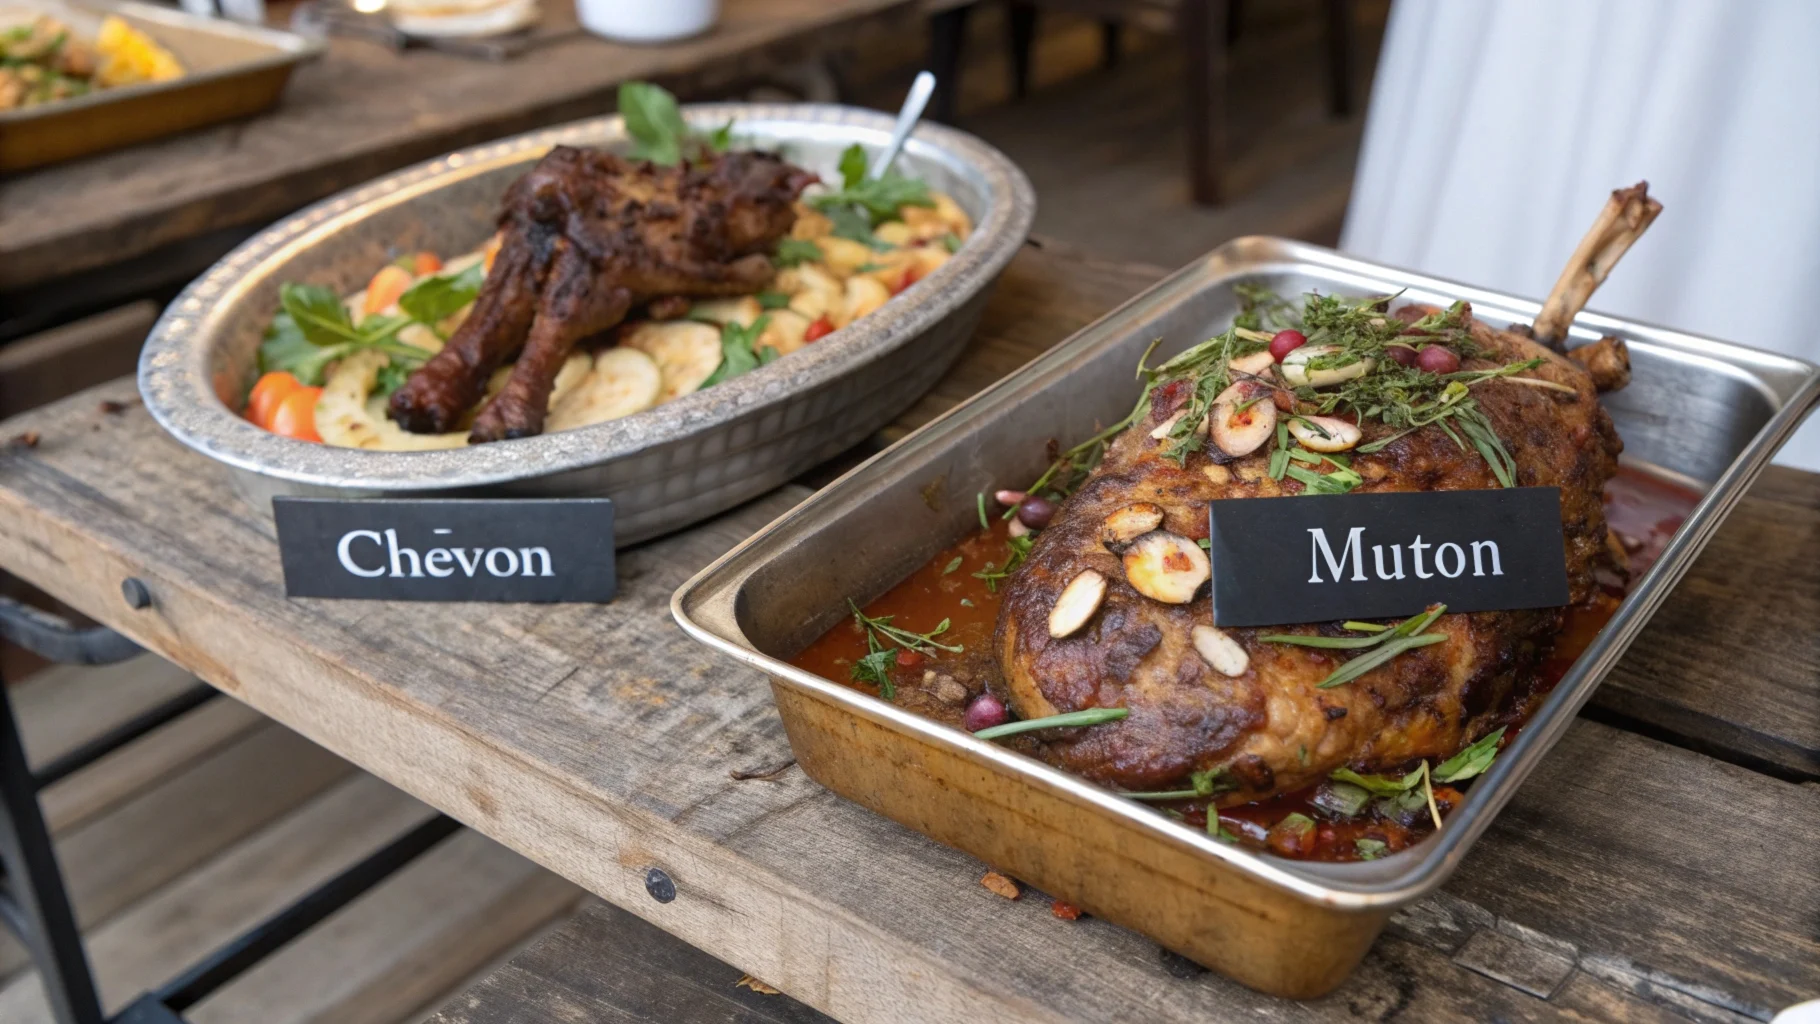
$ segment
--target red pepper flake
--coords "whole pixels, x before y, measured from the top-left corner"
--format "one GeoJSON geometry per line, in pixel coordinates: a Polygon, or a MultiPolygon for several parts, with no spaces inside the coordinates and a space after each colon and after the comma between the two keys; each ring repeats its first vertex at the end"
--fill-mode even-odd
{"type": "Polygon", "coordinates": [[[1009,900],[1017,900],[1022,893],[1018,885],[1014,880],[995,871],[988,871],[980,878],[980,884],[992,892],[1009,900]]]}
{"type": "Polygon", "coordinates": [[[1061,900],[1054,900],[1051,907],[1053,916],[1059,919],[1070,921],[1078,920],[1082,914],[1082,910],[1076,906],[1061,900]]]}

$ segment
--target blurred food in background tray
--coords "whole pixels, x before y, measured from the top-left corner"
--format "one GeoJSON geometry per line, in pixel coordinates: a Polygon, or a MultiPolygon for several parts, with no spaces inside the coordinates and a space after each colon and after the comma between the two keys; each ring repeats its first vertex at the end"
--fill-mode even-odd
{"type": "Polygon", "coordinates": [[[141,83],[165,81],[183,75],[183,67],[171,53],[147,35],[112,14],[101,19],[97,30],[90,34],[48,13],[0,12],[0,109],[22,108],[90,94],[95,91],[141,83]]]}

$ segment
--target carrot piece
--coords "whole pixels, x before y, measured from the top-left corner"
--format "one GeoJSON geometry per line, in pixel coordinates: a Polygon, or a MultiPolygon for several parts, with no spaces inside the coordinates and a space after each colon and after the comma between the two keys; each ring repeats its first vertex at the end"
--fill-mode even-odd
{"type": "Polygon", "coordinates": [[[322,388],[301,386],[286,395],[272,415],[270,428],[273,433],[299,440],[321,443],[321,439],[314,425],[314,415],[316,404],[321,394],[322,388]]]}
{"type": "Polygon", "coordinates": [[[301,382],[292,373],[281,371],[272,371],[261,376],[251,390],[244,413],[246,419],[263,429],[270,429],[271,417],[284,397],[301,386],[301,382]]]}
{"type": "Polygon", "coordinates": [[[376,314],[393,305],[412,283],[413,277],[410,272],[393,264],[389,264],[374,275],[367,288],[363,303],[363,312],[368,315],[376,314]]]}
{"type": "Polygon", "coordinates": [[[434,253],[427,251],[419,251],[414,256],[412,270],[419,276],[436,273],[443,268],[443,261],[434,253]]]}

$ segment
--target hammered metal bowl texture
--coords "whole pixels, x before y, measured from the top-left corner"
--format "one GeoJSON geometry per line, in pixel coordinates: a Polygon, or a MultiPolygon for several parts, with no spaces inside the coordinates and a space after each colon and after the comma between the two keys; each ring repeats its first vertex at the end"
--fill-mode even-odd
{"type": "MultiPolygon", "coordinates": [[[[299,442],[257,429],[232,410],[256,374],[255,354],[284,282],[320,283],[344,293],[359,289],[378,266],[399,253],[425,249],[449,255],[475,250],[491,233],[499,199],[508,184],[557,143],[618,149],[626,144],[623,121],[615,116],[578,122],[459,151],[331,197],[267,229],[228,255],[186,289],[163,314],[143,350],[138,377],[148,410],[181,443],[230,467],[239,494],[266,511],[273,496],[606,495],[616,502],[616,540],[623,545],[674,530],[768,491],[879,430],[926,392],[955,360],[979,319],[988,287],[1026,238],[1036,205],[1028,180],[1005,156],[971,136],[936,125],[919,126],[899,166],[953,196],[975,221],[975,232],[946,265],[873,314],[760,370],[635,415],[573,431],[438,452],[372,452],[299,442]]],[[[780,147],[789,158],[832,179],[840,150],[854,141],[877,147],[888,138],[892,121],[884,114],[836,106],[727,104],[684,108],[689,122],[706,128],[734,120],[736,135],[753,144],[780,147]]]]}

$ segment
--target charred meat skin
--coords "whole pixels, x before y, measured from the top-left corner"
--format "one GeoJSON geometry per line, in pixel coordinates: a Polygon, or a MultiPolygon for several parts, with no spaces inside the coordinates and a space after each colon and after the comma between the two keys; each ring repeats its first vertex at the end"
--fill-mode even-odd
{"type": "MultiPolygon", "coordinates": [[[[1093,707],[1128,707],[1128,719],[1077,731],[1048,743],[1045,756],[1058,766],[1119,789],[1178,789],[1191,772],[1220,767],[1238,788],[1219,799],[1223,806],[1257,800],[1319,782],[1340,766],[1388,772],[1419,758],[1443,759],[1497,724],[1521,718],[1532,704],[1531,680],[1561,627],[1564,609],[1443,615],[1428,631],[1448,634],[1450,641],[1413,650],[1341,687],[1316,689],[1346,655],[1258,640],[1265,633],[1339,631],[1333,624],[1226,630],[1246,651],[1250,663],[1236,678],[1217,673],[1196,654],[1190,630],[1213,619],[1206,588],[1189,604],[1167,605],[1141,595],[1126,582],[1119,558],[1102,544],[1101,526],[1109,514],[1137,502],[1154,503],[1166,512],[1162,528],[1193,540],[1207,536],[1207,503],[1228,498],[1292,496],[1303,489],[1294,479],[1270,479],[1267,450],[1221,464],[1198,450],[1181,467],[1163,457],[1164,443],[1149,436],[1186,397],[1163,387],[1147,417],[1116,438],[1101,465],[1039,536],[1022,570],[1009,582],[995,639],[1008,697],[1025,719],[1093,707]],[[1052,639],[1045,620],[1063,586],[1085,569],[1096,569],[1111,581],[1100,612],[1087,627],[1063,639],[1052,639]]],[[[1610,562],[1601,493],[1622,446],[1585,367],[1526,338],[1474,322],[1473,338],[1489,355],[1466,363],[1468,370],[1539,357],[1547,361],[1529,375],[1572,387],[1573,395],[1496,380],[1473,388],[1477,401],[1516,461],[1518,485],[1560,486],[1568,573],[1575,604],[1595,596],[1594,569],[1610,562]]],[[[1429,426],[1351,462],[1365,480],[1357,491],[1496,489],[1499,485],[1477,450],[1462,449],[1438,429],[1429,426]]],[[[1363,425],[1367,442],[1391,431],[1370,421],[1363,425]]]]}
{"type": "Polygon", "coordinates": [[[509,188],[499,220],[503,244],[472,311],[441,351],[427,361],[391,397],[388,414],[408,431],[449,432],[482,396],[488,377],[508,360],[518,357],[505,388],[476,418],[469,440],[478,443],[540,434],[555,374],[577,342],[615,326],[637,305],[667,297],[742,294],[760,289],[773,275],[768,254],[794,223],[793,201],[815,177],[769,153],[743,151],[726,154],[707,164],[667,167],[627,160],[609,153],[557,146],[509,188]]]}

